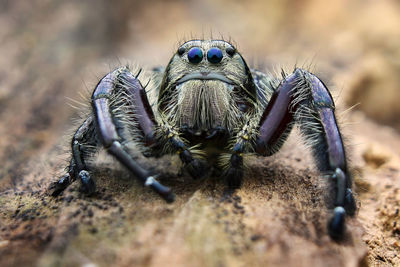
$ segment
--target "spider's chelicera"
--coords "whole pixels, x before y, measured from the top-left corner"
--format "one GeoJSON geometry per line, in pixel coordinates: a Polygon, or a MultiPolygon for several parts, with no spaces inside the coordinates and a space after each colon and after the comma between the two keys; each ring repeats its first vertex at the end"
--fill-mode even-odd
{"type": "Polygon", "coordinates": [[[132,149],[140,149],[144,155],[157,157],[166,154],[178,154],[184,166],[193,178],[205,177],[213,164],[220,169],[230,188],[240,188],[244,174],[243,155],[247,153],[269,156],[278,151],[286,139],[294,124],[298,125],[306,140],[310,145],[319,170],[331,177],[334,192],[333,215],[328,224],[328,231],[332,238],[337,239],[342,237],[345,231],[345,215],[354,215],[356,207],[351,188],[352,183],[346,160],[342,138],[338,128],[334,113],[334,102],[328,90],[321,80],[306,70],[297,69],[290,75],[285,75],[280,79],[249,68],[241,55],[230,43],[220,40],[192,40],[183,44],[174,55],[165,69],[155,69],[151,81],[145,89],[138,78],[140,71],[135,75],[126,67],[119,68],[109,73],[97,84],[91,99],[92,112],[78,129],[72,139],[72,158],[66,175],[53,185],[53,195],[59,195],[76,177],[81,180],[83,190],[89,193],[95,192],[95,184],[88,171],[87,156],[91,154],[93,148],[101,145],[145,185],[151,188],[168,202],[174,201],[174,195],[169,188],[162,185],[154,178],[158,175],[151,172],[136,162],[132,156],[132,149]]]}

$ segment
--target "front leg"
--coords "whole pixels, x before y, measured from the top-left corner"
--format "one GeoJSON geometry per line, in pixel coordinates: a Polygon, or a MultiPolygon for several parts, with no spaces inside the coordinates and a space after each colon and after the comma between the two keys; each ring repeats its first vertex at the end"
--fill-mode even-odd
{"type": "Polygon", "coordinates": [[[87,149],[91,147],[96,147],[100,144],[123,165],[131,171],[135,176],[139,180],[146,186],[151,188],[168,202],[174,201],[174,195],[169,188],[164,186],[155,180],[155,176],[136,162],[132,157],[129,148],[129,144],[133,141],[136,143],[135,150],[138,146],[143,148],[156,146],[155,127],[155,120],[144,89],[137,78],[126,68],[121,68],[110,73],[100,80],[96,87],[92,96],[92,106],[94,115],[89,117],[79,128],[75,134],[72,141],[72,157],[69,168],[68,174],[62,177],[57,183],[53,184],[53,195],[60,194],[77,176],[81,179],[83,188],[89,193],[93,192],[95,188],[94,182],[90,176],[86,166],[87,149]],[[130,139],[133,135],[135,140],[130,139]]]}
{"type": "Polygon", "coordinates": [[[243,155],[250,152],[254,152],[254,146],[257,135],[257,128],[258,124],[254,122],[251,115],[248,115],[245,120],[246,122],[239,132],[235,135],[230,146],[230,154],[224,155],[220,158],[220,164],[224,170],[224,175],[226,182],[230,189],[237,189],[241,186],[243,179],[244,172],[244,168],[243,155]]]}
{"type": "Polygon", "coordinates": [[[344,146],[334,113],[334,102],[326,86],[314,75],[304,70],[296,69],[295,72],[284,79],[273,96],[264,113],[260,122],[260,132],[257,139],[256,150],[259,154],[268,155],[272,153],[280,146],[288,131],[292,126],[294,122],[298,123],[303,134],[310,145],[319,170],[328,174],[334,184],[335,190],[333,217],[328,225],[328,231],[332,238],[339,239],[343,236],[345,229],[345,215],[354,215],[356,208],[355,202],[351,189],[352,183],[350,173],[347,166],[344,146]]]}
{"type": "Polygon", "coordinates": [[[139,131],[145,146],[151,146],[156,142],[154,133],[155,127],[155,122],[154,115],[150,106],[144,89],[137,78],[127,69],[118,69],[104,77],[97,86],[92,96],[92,104],[95,115],[96,127],[102,143],[109,153],[113,156],[126,167],[146,186],[151,188],[168,202],[174,201],[174,195],[169,188],[159,183],[151,173],[136,162],[132,157],[124,142],[127,139],[124,133],[124,124],[133,124],[135,129],[139,131]],[[123,105],[127,105],[126,112],[130,113],[129,106],[133,111],[133,116],[134,122],[129,121],[127,114],[118,114],[119,110],[124,110],[123,105]],[[116,99],[117,106],[113,109],[111,99],[116,99]]]}

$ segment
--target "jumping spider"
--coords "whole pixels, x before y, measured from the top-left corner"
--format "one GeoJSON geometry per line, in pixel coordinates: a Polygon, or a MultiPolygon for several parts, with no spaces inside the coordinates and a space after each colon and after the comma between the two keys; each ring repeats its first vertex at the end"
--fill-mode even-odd
{"type": "Polygon", "coordinates": [[[88,171],[86,162],[94,147],[102,146],[129,170],[146,186],[152,189],[168,202],[174,201],[174,195],[169,188],[162,185],[155,179],[156,175],[140,165],[132,158],[132,143],[146,156],[158,157],[167,154],[178,154],[186,169],[194,179],[205,176],[213,159],[217,159],[230,188],[239,188],[243,178],[243,153],[254,153],[267,157],[278,151],[286,139],[295,123],[297,123],[306,140],[310,145],[319,170],[323,173],[329,175],[333,190],[333,215],[328,224],[328,232],[333,239],[340,239],[345,231],[345,215],[354,215],[356,206],[351,188],[352,184],[341,135],[338,128],[334,113],[335,106],[330,93],[322,81],[310,72],[298,68],[290,75],[283,74],[282,80],[249,68],[240,53],[228,42],[221,40],[191,40],[180,46],[165,69],[155,69],[151,81],[146,88],[139,80],[140,71],[135,75],[126,67],[119,68],[104,76],[96,86],[91,98],[92,112],[78,129],[72,139],[72,157],[68,169],[68,173],[53,185],[53,195],[58,195],[76,178],[80,178],[83,190],[89,193],[95,192],[95,184],[88,171]]]}

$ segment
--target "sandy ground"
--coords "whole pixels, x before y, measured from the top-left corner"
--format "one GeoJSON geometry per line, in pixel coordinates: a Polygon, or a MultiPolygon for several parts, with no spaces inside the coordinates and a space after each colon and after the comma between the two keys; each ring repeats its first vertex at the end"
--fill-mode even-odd
{"type": "Polygon", "coordinates": [[[29,3],[6,1],[0,3],[0,160],[0,266],[36,265],[45,266],[73,266],[91,264],[98,266],[278,266],[400,266],[400,204],[400,117],[399,100],[400,42],[400,6],[394,1],[367,2],[359,1],[337,1],[329,4],[318,1],[271,1],[267,3],[261,1],[170,1],[156,1],[149,6],[140,2],[120,1],[118,5],[103,1],[96,2],[36,1],[29,3]],[[79,93],[93,88],[101,76],[114,67],[131,62],[149,67],[166,63],[180,41],[194,37],[210,36],[210,30],[215,38],[231,38],[252,65],[262,69],[293,65],[307,66],[327,83],[335,97],[354,177],[359,209],[355,218],[349,219],[346,239],[338,244],[330,240],[325,229],[329,215],[324,201],[326,188],[323,177],[315,170],[312,159],[295,130],[279,154],[269,158],[256,157],[249,160],[250,167],[242,188],[229,197],[224,191],[224,184],[216,176],[197,182],[181,173],[177,158],[166,157],[156,162],[140,158],[141,163],[163,172],[163,182],[174,189],[178,200],[169,206],[135,181],[129,174],[102,153],[93,165],[99,191],[90,198],[79,193],[79,183],[74,183],[61,197],[53,198],[46,194],[48,185],[62,175],[69,156],[66,133],[71,132],[72,121],[78,114],[69,98],[79,99],[79,93]]]}

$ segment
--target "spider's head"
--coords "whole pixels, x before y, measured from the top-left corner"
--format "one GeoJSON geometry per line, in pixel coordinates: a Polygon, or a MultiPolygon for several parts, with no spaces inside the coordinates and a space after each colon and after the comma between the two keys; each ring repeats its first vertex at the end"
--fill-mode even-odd
{"type": "Polygon", "coordinates": [[[191,40],[180,46],[170,61],[165,71],[159,94],[159,110],[167,115],[179,125],[185,125],[200,130],[207,130],[217,127],[229,128],[242,113],[251,112],[254,108],[256,100],[256,90],[251,73],[244,59],[230,43],[220,40],[191,40]]]}

